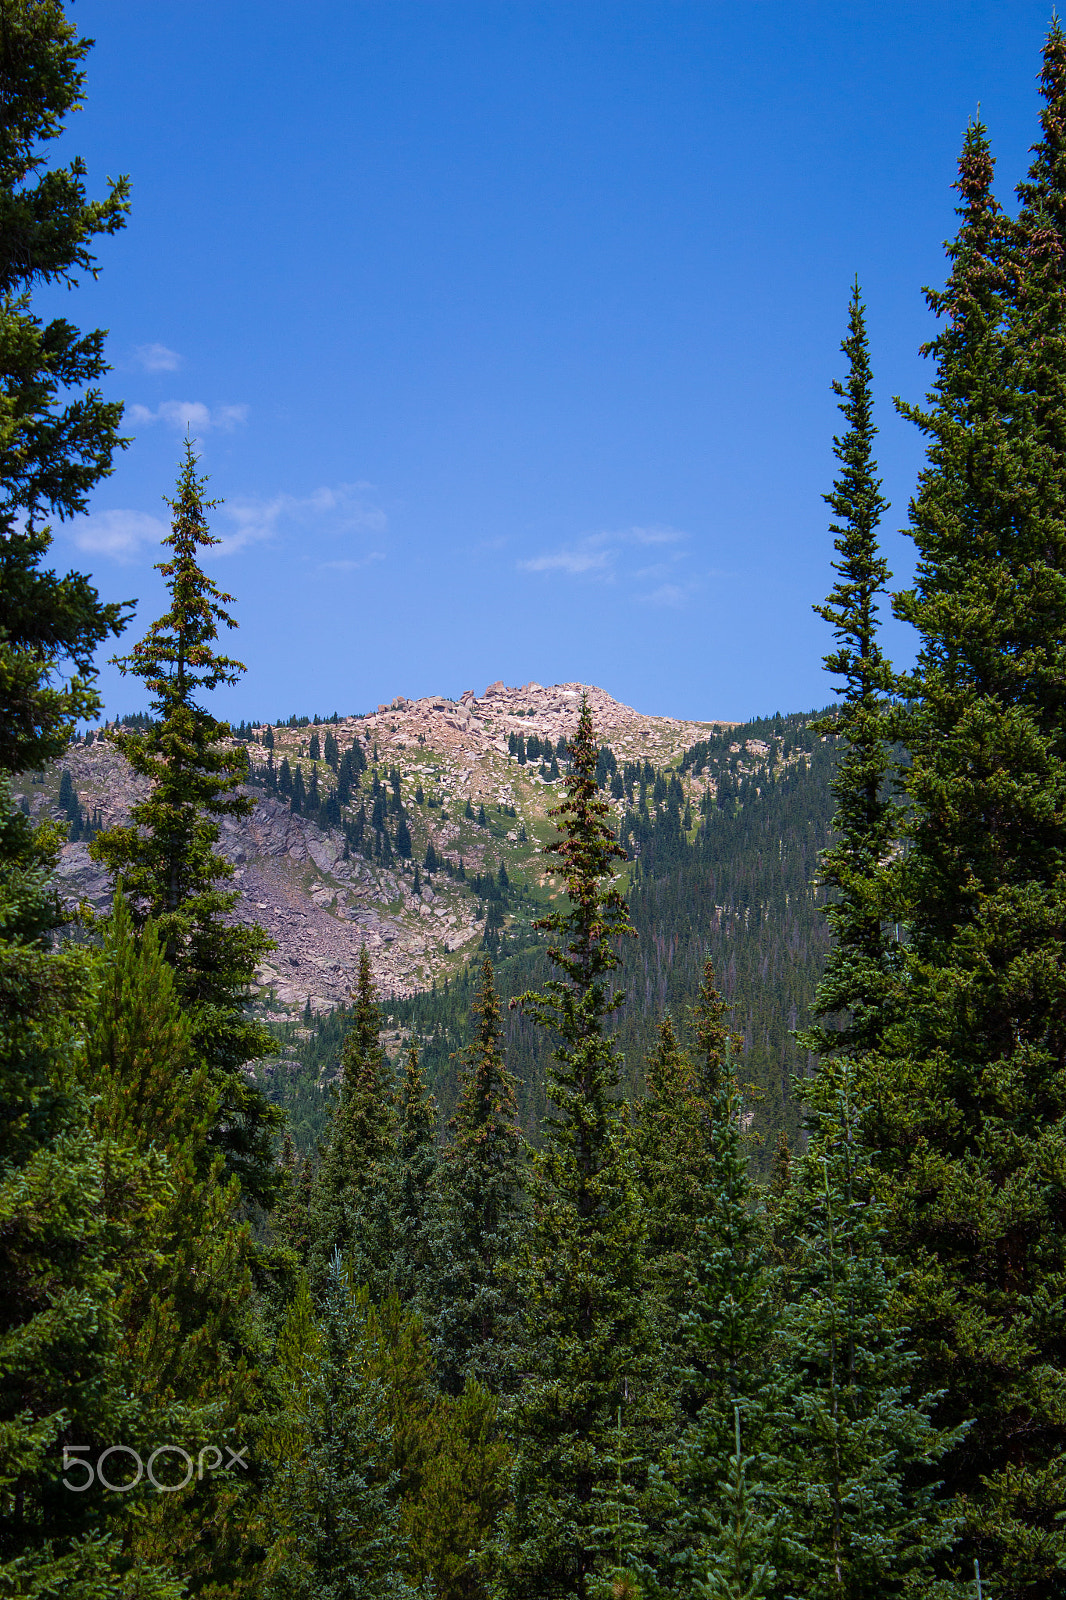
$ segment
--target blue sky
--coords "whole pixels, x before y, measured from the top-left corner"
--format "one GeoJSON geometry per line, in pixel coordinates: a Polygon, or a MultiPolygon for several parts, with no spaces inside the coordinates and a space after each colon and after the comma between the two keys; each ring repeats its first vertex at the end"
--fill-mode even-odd
{"type": "MultiPolygon", "coordinates": [[[[108,395],[125,399],[132,444],[94,496],[90,517],[57,529],[57,561],[90,570],[106,597],[140,599],[128,644],[162,608],[157,549],[188,423],[218,497],[211,575],[237,598],[234,649],[250,670],[216,705],[233,718],[366,709],[397,694],[480,692],[488,682],[588,680],[648,713],[734,718],[825,703],[825,628],[810,612],[832,578],[823,494],[832,479],[833,394],[850,281],[858,272],[868,305],[888,512],[884,544],[899,582],[907,576],[911,546],[898,532],[922,454],[914,430],[893,416],[891,396],[919,397],[930,377],[916,350],[932,329],[920,288],[943,281],[943,239],[953,231],[951,180],[965,125],[979,104],[999,160],[1000,196],[1008,201],[1037,133],[1039,52],[1050,8],[1029,3],[723,4],[681,0],[490,0],[302,0],[77,0],[72,17],[94,39],[86,101],[60,148],[85,157],[94,194],[107,174],[130,173],[134,206],[127,231],[101,244],[99,282],[38,296],[38,310],[110,329],[108,395]]],[[[109,713],[140,708],[139,685],[102,672],[109,713]]],[[[911,641],[892,624],[885,639],[901,662],[911,641]]]]}

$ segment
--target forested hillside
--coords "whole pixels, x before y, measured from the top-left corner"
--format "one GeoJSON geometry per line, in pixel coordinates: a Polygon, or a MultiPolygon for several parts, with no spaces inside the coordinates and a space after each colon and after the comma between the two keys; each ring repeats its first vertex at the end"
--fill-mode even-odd
{"type": "MultiPolygon", "coordinates": [[[[674,769],[614,766],[633,805],[619,815],[619,833],[630,860],[628,901],[637,939],[622,942],[618,982],[626,997],[614,1023],[626,1094],[640,1094],[644,1064],[663,1016],[669,1014],[685,1037],[706,961],[711,960],[745,1048],[743,1073],[754,1114],[756,1167],[764,1171],[781,1130],[796,1141],[800,1118],[790,1081],[808,1065],[792,1034],[805,1023],[829,942],[816,884],[819,852],[828,844],[835,803],[829,789],[838,742],[810,729],[814,714],[794,714],[739,725],[687,748],[674,769]],[[694,808],[679,786],[681,776],[703,790],[694,808]]],[[[480,956],[464,970],[427,992],[385,1004],[392,1050],[398,1059],[412,1033],[422,1048],[424,1070],[446,1116],[455,1099],[458,1052],[467,1045],[480,956]]],[[[324,1090],[338,1069],[347,1021],[346,1011],[282,1030],[292,1065],[266,1075],[267,1092],[286,1106],[299,1147],[308,1148],[326,1126],[324,1090]]],[[[510,896],[502,925],[519,931],[482,937],[496,961],[497,987],[505,1000],[542,984],[549,968],[542,938],[528,928],[544,901],[518,902],[510,896]]],[[[551,1040],[515,1010],[504,1011],[508,1060],[519,1081],[519,1106],[526,1135],[536,1140],[551,1040]]],[[[606,794],[611,786],[610,747],[602,746],[598,773],[606,794]]]]}

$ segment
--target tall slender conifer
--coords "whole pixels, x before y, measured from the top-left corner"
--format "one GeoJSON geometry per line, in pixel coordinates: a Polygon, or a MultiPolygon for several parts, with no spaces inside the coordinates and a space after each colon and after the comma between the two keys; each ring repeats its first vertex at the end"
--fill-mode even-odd
{"type": "Polygon", "coordinates": [[[649,1534],[632,1501],[646,1473],[648,1445],[642,1434],[648,1383],[649,1333],[642,1301],[642,1214],[634,1182],[623,1106],[617,1098],[619,1062],[605,1024],[622,997],[607,988],[607,978],[618,963],[616,942],[632,933],[624,901],[609,881],[615,860],[623,858],[596,782],[598,747],[587,702],[583,702],[577,731],[569,747],[571,767],[563,803],[554,809],[562,834],[551,846],[568,904],[539,923],[553,937],[548,954],[559,975],[520,1002],[559,1038],[548,1074],[549,1115],[545,1118],[543,1147],[533,1160],[531,1240],[526,1273],[527,1345],[534,1373],[513,1410],[511,1424],[516,1450],[513,1505],[505,1517],[499,1553],[501,1594],[515,1598],[538,1594],[598,1600],[616,1583],[631,1584],[649,1572],[649,1534]]]}
{"type": "Polygon", "coordinates": [[[1020,231],[1007,221],[992,195],[993,164],[983,127],[969,128],[959,169],[960,219],[946,289],[929,297],[944,326],[930,347],[937,375],[926,408],[904,408],[929,440],[929,456],[909,518],[919,557],[915,587],[897,598],[896,611],[919,631],[918,666],[903,685],[913,708],[901,727],[908,750],[906,849],[891,874],[906,925],[907,952],[897,1016],[861,1084],[871,1106],[867,1132],[878,1161],[896,1248],[910,1268],[901,1313],[917,1345],[923,1386],[943,1392],[936,1419],[945,1427],[975,1419],[943,1463],[948,1487],[965,1497],[964,1566],[977,1558],[999,1600],[1041,1600],[1058,1592],[1066,1565],[1066,1429],[1060,1386],[1066,1363],[1066,1162],[1062,1129],[1066,1120],[1066,885],[1066,543],[1063,536],[1057,347],[1062,289],[1052,258],[1060,248],[1041,228],[1055,213],[1062,170],[1063,40],[1056,24],[1045,56],[1045,141],[1037,149],[1020,231]]]}
{"type": "Polygon", "coordinates": [[[207,1065],[219,1103],[212,1137],[249,1198],[269,1202],[274,1188],[273,1134],[281,1118],[245,1071],[248,1062],[273,1049],[272,1035],[246,1012],[257,964],[272,943],[261,928],[231,921],[239,894],[225,887],[235,869],[218,848],[221,818],[249,816],[255,802],[240,790],[249,770],[246,747],[230,741],[230,728],[199,705],[197,695],[237,681],[245,667],[216,650],[219,627],[237,626],[226,609],[233,597],[220,591],[199,565],[198,551],[220,542],[209,532],[206,515],[218,502],[206,500],[192,444],[188,441],[172,510],[172,531],[164,541],[172,555],[157,567],[165,580],[172,604],[128,655],[115,661],[122,672],[144,680],[158,721],[143,730],[115,729],[109,736],[137,774],[150,780],[149,796],[132,808],[128,823],[102,832],[92,841],[91,853],[120,878],[137,927],[153,918],[191,1023],[195,1052],[207,1065]]]}
{"type": "Polygon", "coordinates": [[[440,1379],[445,1392],[458,1393],[471,1376],[497,1395],[513,1394],[520,1370],[521,1334],[520,1298],[516,1270],[524,1220],[523,1143],[517,1124],[516,1082],[504,1063],[501,1020],[491,961],[485,957],[473,1007],[474,1039],[463,1060],[451,1140],[442,1155],[437,1174],[437,1212],[433,1246],[433,1307],[431,1325],[440,1379]]]}

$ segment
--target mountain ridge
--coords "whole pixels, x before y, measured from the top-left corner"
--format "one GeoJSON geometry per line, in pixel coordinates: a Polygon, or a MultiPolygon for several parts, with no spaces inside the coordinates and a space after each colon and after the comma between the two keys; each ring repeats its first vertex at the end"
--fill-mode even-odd
{"type": "MultiPolygon", "coordinates": [[[[547,814],[560,789],[534,762],[515,759],[513,743],[531,739],[556,751],[575,728],[583,696],[587,698],[601,744],[609,746],[618,762],[674,768],[689,745],[735,725],[721,719],[697,720],[645,715],[597,686],[577,683],[508,685],[496,680],[481,695],[398,697],[374,711],[306,725],[258,724],[247,746],[255,781],[246,790],[257,802],[249,819],[221,822],[221,849],[235,867],[239,920],[260,922],[279,947],[258,970],[261,997],[273,1006],[328,1011],[346,999],[353,985],[360,946],[366,943],[378,991],[386,998],[408,996],[460,970],[484,936],[486,910],[449,868],[469,875],[505,872],[533,900],[546,901],[552,890],[537,856],[555,830],[547,814]],[[365,782],[354,797],[365,809],[373,777],[396,771],[412,845],[412,860],[384,862],[350,848],[349,826],[322,827],[264,788],[268,763],[276,774],[282,761],[324,790],[336,788],[336,772],[309,751],[329,730],[342,752],[358,742],[366,764],[365,782]],[[446,869],[414,876],[430,844],[446,869]],[[484,826],[465,813],[485,807],[484,826]]],[[[58,787],[65,767],[78,803],[105,826],[123,822],[147,790],[108,740],[106,727],[71,745],[64,759],[37,781],[25,774],[20,795],[32,812],[59,815],[58,787]]],[[[84,841],[64,845],[56,876],[63,899],[106,911],[114,889],[106,872],[92,861],[84,841]]],[[[698,800],[702,786],[691,777],[682,780],[688,801],[698,800]]],[[[611,799],[620,821],[626,801],[611,799]]]]}

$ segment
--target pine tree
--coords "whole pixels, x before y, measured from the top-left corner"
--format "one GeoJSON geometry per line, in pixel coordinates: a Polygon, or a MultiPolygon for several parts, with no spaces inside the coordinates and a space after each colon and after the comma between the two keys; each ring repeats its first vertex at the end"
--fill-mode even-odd
{"type": "Polygon", "coordinates": [[[648,1336],[641,1296],[642,1217],[631,1174],[632,1163],[623,1108],[617,1100],[618,1062],[605,1022],[621,1000],[604,982],[619,960],[614,944],[631,932],[623,898],[603,882],[622,855],[596,787],[597,742],[586,700],[570,750],[572,767],[564,802],[551,813],[561,823],[561,837],[547,848],[561,859],[553,868],[565,884],[568,906],[537,924],[558,939],[547,951],[560,976],[548,980],[544,993],[523,996],[525,1008],[558,1037],[546,1088],[552,1109],[543,1126],[543,1147],[534,1160],[531,1188],[533,1216],[525,1284],[527,1300],[527,1343],[535,1373],[511,1413],[515,1445],[514,1502],[504,1519],[499,1551],[501,1595],[606,1596],[612,1582],[630,1570],[642,1578],[649,1572],[649,1539],[642,1521],[630,1526],[620,1562],[613,1535],[615,1513],[629,1517],[632,1482],[645,1476],[644,1406],[648,1336]],[[614,1468],[623,1456],[630,1464],[620,1491],[614,1468]],[[617,1436],[619,1406],[623,1415],[622,1438],[617,1436]]]}
{"type": "Polygon", "coordinates": [[[673,1539],[679,1593],[710,1565],[737,1583],[745,1563],[750,1567],[753,1595],[760,1593],[758,1574],[766,1567],[774,1542],[774,1515],[769,1503],[768,1424],[770,1403],[768,1349],[773,1326],[772,1283],[766,1255],[766,1230],[744,1146],[744,1106],[733,1063],[734,1038],[725,1027],[725,1009],[708,962],[695,1014],[699,1084],[707,1121],[704,1200],[691,1247],[696,1263],[689,1282],[689,1310],[682,1317],[686,1358],[678,1373],[698,1408],[680,1444],[680,1504],[673,1539]],[[752,1456],[740,1458],[735,1445],[738,1410],[752,1456]],[[747,1529],[743,1551],[739,1546],[738,1517],[747,1529]],[[718,1494],[723,1483],[731,1486],[720,1503],[718,1494]],[[753,1460],[759,1467],[749,1481],[753,1460]]]}
{"type": "Polygon", "coordinates": [[[699,1600],[762,1600],[770,1591],[776,1572],[767,1557],[768,1527],[766,1514],[749,1482],[749,1471],[758,1477],[759,1458],[743,1454],[741,1408],[734,1406],[735,1448],[725,1473],[718,1483],[718,1506],[714,1539],[707,1551],[708,1564],[705,1576],[695,1580],[692,1591],[699,1600]]]}
{"type": "Polygon", "coordinates": [[[62,134],[65,117],[81,103],[88,41],[80,40],[58,1],[7,0],[0,32],[0,98],[4,106],[0,158],[0,697],[0,1187],[0,1588],[29,1597],[63,1593],[76,1599],[135,1592],[155,1600],[177,1600],[178,1585],[149,1561],[133,1574],[123,1548],[142,1494],[73,1493],[62,1480],[84,1481],[86,1465],[115,1440],[144,1438],[154,1421],[129,1393],[120,1361],[115,1295],[122,1259],[136,1243],[134,1227],[109,1221],[105,1202],[111,1184],[151,1204],[162,1188],[158,1166],[125,1151],[109,1161],[91,1126],[91,1106],[79,1080],[80,1044],[93,1001],[89,952],[52,945],[62,914],[50,883],[63,833],[49,825],[34,829],[13,802],[9,774],[60,757],[77,721],[95,719],[100,709],[93,659],[97,645],[124,626],[125,605],[104,605],[84,574],[42,570],[51,537],[39,524],[49,513],[65,519],[83,511],[91,488],[111,471],[122,407],[102,400],[94,384],[106,371],[101,330],[83,336],[64,318],[43,325],[30,311],[30,292],[39,283],[76,283],[75,273],[95,271],[91,240],[122,227],[127,207],[125,179],[111,185],[107,200],[87,203],[81,161],[44,171],[43,145],[62,134]],[[64,1472],[64,1451],[79,1447],[82,1470],[64,1472]]]}
{"type": "Polygon", "coordinates": [[[833,940],[813,1010],[823,1023],[801,1035],[801,1044],[814,1053],[862,1049],[875,1043],[885,1024],[888,952],[879,870],[893,843],[896,809],[886,791],[889,729],[889,695],[894,679],[877,641],[877,599],[890,577],[875,532],[888,503],[881,497],[873,451],[872,384],[864,310],[857,280],[850,300],[848,333],[841,347],[849,365],[846,383],[833,382],[848,429],[833,442],[841,470],[826,501],[837,520],[830,525],[839,559],[832,564],[839,578],[824,605],[813,608],[832,628],[838,645],[825,659],[826,671],[841,681],[843,696],[839,710],[815,723],[814,731],[843,739],[846,745],[830,787],[837,801],[834,842],[820,857],[819,882],[830,893],[825,909],[833,940]]]}
{"type": "Polygon", "coordinates": [[[366,1307],[336,1254],[327,1273],[322,1318],[314,1329],[307,1292],[298,1295],[283,1334],[281,1350],[289,1404],[286,1425],[274,1441],[276,1467],[269,1516],[273,1538],[263,1592],[267,1600],[405,1600],[414,1593],[403,1575],[404,1557],[399,1526],[399,1483],[391,1459],[393,1443],[386,1388],[380,1377],[369,1372],[371,1336],[368,1331],[366,1307]],[[287,1434],[291,1445],[283,1454],[278,1447],[287,1434]]]}
{"type": "Polygon", "coordinates": [[[297,761],[292,779],[292,790],[290,804],[291,810],[294,815],[302,815],[308,812],[308,799],[301,766],[297,761]]]}
{"type": "Polygon", "coordinates": [[[421,1307],[426,1292],[430,1253],[431,1205],[437,1161],[437,1111],[435,1099],[429,1091],[421,1067],[417,1045],[412,1040],[399,1089],[397,1152],[397,1208],[395,1217],[396,1251],[394,1279],[404,1305],[421,1307]]]}
{"type": "MultiPolygon", "coordinates": [[[[79,1048],[93,1000],[88,951],[49,948],[59,913],[49,881],[61,840],[57,829],[33,828],[12,802],[7,774],[0,776],[0,1076],[5,1115],[0,1126],[0,1285],[0,1586],[15,1594],[118,1595],[128,1564],[122,1548],[143,1497],[71,1492],[64,1484],[85,1482],[85,1466],[66,1473],[68,1447],[92,1464],[114,1442],[144,1443],[158,1418],[158,1404],[130,1393],[127,1370],[120,1360],[121,1326],[115,1300],[123,1261],[136,1249],[141,1214],[160,1202],[165,1180],[158,1163],[128,1151],[108,1151],[92,1129],[90,1104],[79,1080],[79,1048]],[[116,1218],[107,1200],[114,1191],[129,1197],[128,1211],[116,1218]]],[[[177,1600],[177,1589],[153,1561],[144,1563],[144,1594],[177,1600]]]]}
{"type": "MultiPolygon", "coordinates": [[[[257,1404],[253,1367],[258,1357],[258,1337],[251,1314],[253,1249],[248,1227],[239,1216],[239,1185],[223,1179],[221,1157],[212,1156],[209,1143],[215,1100],[205,1067],[195,1063],[188,1019],[181,1013],[174,976],[162,958],[155,927],[149,922],[138,942],[123,898],[117,894],[101,952],[101,974],[86,1039],[86,1085],[93,1095],[93,1126],[106,1162],[117,1174],[134,1159],[142,1173],[158,1167],[157,1182],[145,1185],[111,1182],[104,1194],[104,1211],[113,1225],[129,1233],[113,1304],[121,1335],[118,1356],[126,1387],[153,1425],[147,1453],[164,1437],[178,1442],[195,1459],[201,1451],[248,1445],[257,1404]]],[[[170,1559],[197,1584],[235,1582],[247,1574],[251,1516],[247,1483],[239,1473],[212,1473],[200,1480],[193,1502],[153,1495],[136,1522],[131,1545],[140,1561],[170,1559]]]]}
{"type": "MultiPolygon", "coordinates": [[[[897,610],[920,634],[919,662],[905,687],[915,709],[902,728],[910,759],[906,777],[908,851],[896,863],[888,888],[902,905],[908,940],[898,1018],[861,1085],[872,1106],[867,1138],[878,1154],[896,1248],[911,1268],[900,1316],[913,1331],[924,1387],[944,1392],[935,1420],[945,1426],[976,1419],[943,1464],[947,1484],[966,1498],[966,1539],[957,1559],[979,1559],[1000,1600],[1054,1594],[1066,1564],[1066,1533],[1057,1514],[1066,1499],[1066,1434],[1057,1375],[1066,1367],[1066,1329],[1056,1307],[1066,1294],[1066,1199],[1061,1130],[1066,1109],[1066,986],[1061,959],[1066,896],[1060,867],[1066,845],[1066,743],[1061,685],[1066,664],[1066,547],[1055,488],[1042,509],[1054,423],[1045,403],[1054,378],[1038,393],[1033,371],[1055,350],[1030,344],[1041,295],[1059,295],[1028,256],[1020,268],[1013,231],[992,196],[993,163],[982,127],[969,129],[960,166],[961,222],[946,289],[930,298],[945,326],[929,347],[938,367],[927,407],[907,410],[929,440],[929,456],[910,515],[919,558],[915,588],[897,598],[897,610]]],[[[1045,142],[1036,152],[1027,219],[1052,171],[1061,172],[1062,38],[1056,29],[1047,53],[1045,142]]]]}
{"type": "Polygon", "coordinates": [[[122,403],[104,401],[95,384],[108,370],[102,329],[83,334],[63,317],[45,324],[31,312],[31,291],[40,284],[76,286],[79,273],[97,274],[91,242],[123,228],[128,210],[128,179],[109,182],[106,200],[87,201],[82,161],[46,168],[44,146],[63,134],[66,117],[83,103],[84,61],[92,41],[79,39],[59,0],[6,0],[0,42],[0,94],[4,107],[0,166],[0,771],[35,769],[61,756],[75,722],[95,720],[100,708],[93,661],[97,645],[123,629],[130,607],[103,602],[85,575],[72,571],[61,577],[40,565],[52,542],[41,520],[51,514],[65,520],[85,510],[91,489],[113,470],[113,454],[127,442],[119,437],[122,403]]]}
{"type": "Polygon", "coordinates": [[[438,1401],[431,1414],[426,1453],[418,1494],[405,1500],[401,1525],[410,1553],[413,1573],[427,1577],[435,1600],[483,1600],[487,1593],[481,1572],[480,1555],[506,1502],[510,1452],[500,1424],[499,1401],[474,1380],[468,1380],[461,1394],[453,1400],[438,1401]]]}
{"type": "Polygon", "coordinates": [[[310,1212],[309,1272],[315,1289],[323,1288],[334,1252],[340,1250],[358,1287],[368,1287],[372,1300],[381,1301],[394,1282],[397,1156],[397,1119],[393,1075],[380,1044],[380,1019],[366,946],[361,947],[358,978],[351,1025],[343,1047],[341,1095],[332,1115],[329,1137],[313,1185],[310,1212]]]}
{"type": "Polygon", "coordinates": [[[248,816],[255,802],[239,790],[247,775],[247,751],[228,742],[230,728],[197,705],[196,694],[236,682],[244,667],[215,649],[219,625],[237,626],[224,608],[233,598],[220,592],[198,565],[197,549],[219,542],[208,531],[205,514],[216,502],[205,501],[192,444],[187,442],[170,535],[165,541],[173,556],[158,565],[171,597],[171,608],[117,666],[146,682],[158,720],[142,732],[117,729],[110,737],[136,773],[151,780],[150,795],[132,809],[129,822],[96,836],[90,852],[120,878],[137,926],[154,918],[192,1025],[195,1051],[206,1063],[219,1102],[213,1137],[248,1198],[268,1203],[273,1181],[272,1137],[280,1116],[244,1071],[246,1063],[272,1049],[270,1032],[247,1016],[246,1003],[257,963],[272,944],[260,928],[227,922],[239,895],[220,886],[233,877],[233,867],[218,850],[219,818],[248,816]]]}
{"type": "Polygon", "coordinates": [[[431,1326],[440,1384],[446,1393],[459,1394],[470,1377],[497,1395],[511,1395],[517,1386],[521,1340],[521,1313],[516,1269],[524,1215],[522,1140],[517,1124],[516,1081],[504,1064],[501,1020],[491,961],[483,960],[480,985],[473,1004],[474,1038],[462,1062],[451,1140],[443,1152],[437,1171],[436,1224],[433,1245],[433,1318],[431,1326]]]}
{"type": "Polygon", "coordinates": [[[648,1276],[666,1390],[673,1403],[675,1432],[686,1412],[691,1417],[693,1398],[691,1387],[678,1377],[686,1364],[683,1352],[687,1341],[681,1321],[690,1304],[689,1283],[695,1269],[696,1230],[705,1210],[712,1146],[711,1104],[700,1094],[695,1068],[678,1044],[670,1018],[661,1023],[656,1047],[645,1064],[644,1095],[637,1107],[634,1142],[640,1190],[646,1219],[648,1276]]]}
{"type": "Polygon", "coordinates": [[[955,1585],[935,1582],[934,1558],[953,1542],[958,1521],[950,1501],[938,1497],[937,1463],[967,1430],[936,1428],[931,1418],[938,1396],[915,1392],[917,1358],[895,1326],[894,1302],[900,1297],[899,1267],[882,1249],[888,1222],[876,1192],[870,1156],[861,1137],[850,1062],[825,1060],[808,1095],[809,1148],[798,1164],[790,1231],[795,1247],[788,1274],[789,1291],[776,1344],[779,1393],[775,1419],[781,1463],[779,1489],[787,1530],[780,1561],[788,1588],[816,1600],[876,1600],[893,1595],[957,1594],[955,1585]]]}

